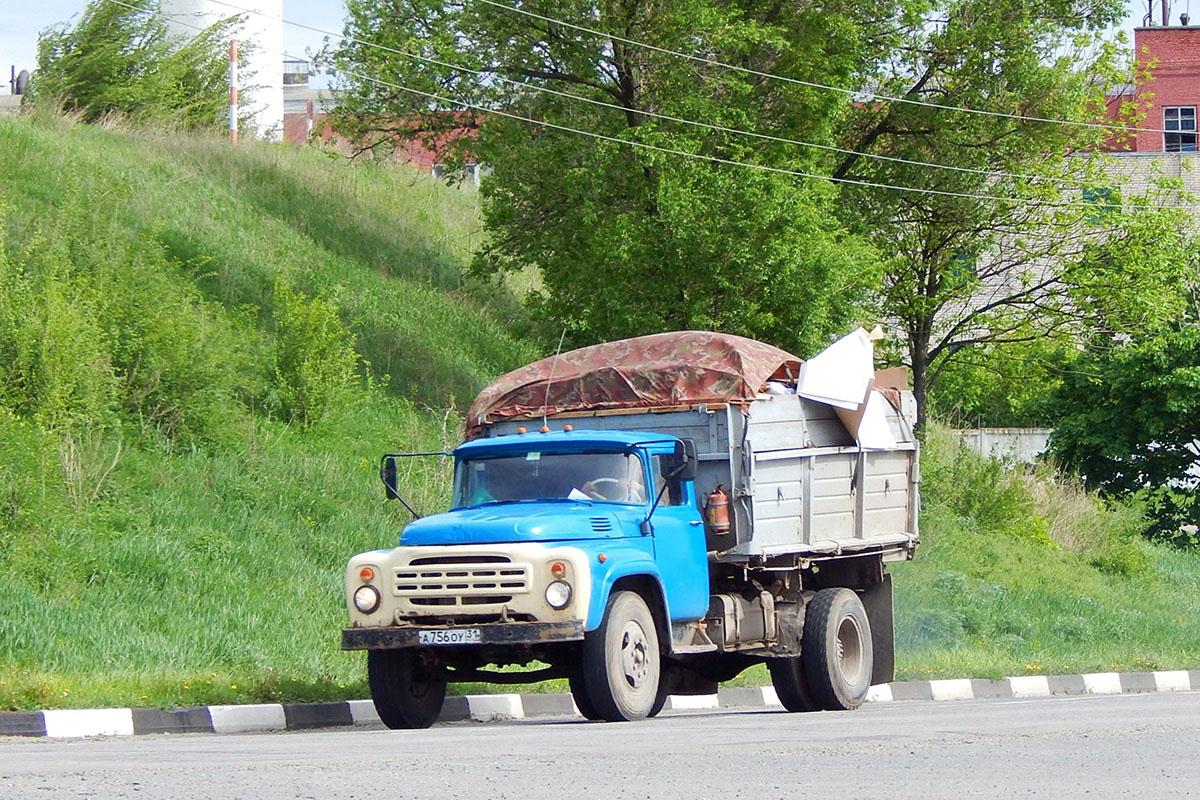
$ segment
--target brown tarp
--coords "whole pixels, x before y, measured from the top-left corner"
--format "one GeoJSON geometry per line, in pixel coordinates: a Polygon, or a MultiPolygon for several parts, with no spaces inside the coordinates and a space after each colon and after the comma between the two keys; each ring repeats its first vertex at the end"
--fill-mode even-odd
{"type": "Polygon", "coordinates": [[[650,335],[589,346],[538,361],[504,375],[485,388],[470,406],[467,419],[467,439],[478,437],[486,424],[513,417],[551,415],[563,412],[665,407],[709,403],[745,403],[754,399],[769,378],[796,379],[801,359],[783,350],[745,337],[711,332],[685,331],[650,335]]]}

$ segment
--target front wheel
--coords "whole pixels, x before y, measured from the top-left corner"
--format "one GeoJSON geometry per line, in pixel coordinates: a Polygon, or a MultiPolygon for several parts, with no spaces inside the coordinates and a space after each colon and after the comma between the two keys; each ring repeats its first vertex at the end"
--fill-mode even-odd
{"type": "Polygon", "coordinates": [[[426,669],[420,662],[414,650],[368,650],[368,680],[373,702],[382,722],[390,729],[413,729],[430,727],[439,716],[445,697],[446,681],[426,669]]]}
{"type": "Polygon", "coordinates": [[[871,682],[873,655],[871,634],[864,606],[856,593],[843,587],[820,590],[807,607],[802,647],[804,670],[813,699],[822,708],[828,710],[851,710],[857,708],[865,701],[871,682]]]}
{"type": "Polygon", "coordinates": [[[653,615],[643,599],[634,591],[619,591],[610,596],[601,625],[587,634],[583,646],[582,677],[589,708],[600,719],[611,721],[631,721],[650,717],[658,698],[661,669],[658,637],[653,615]]]}

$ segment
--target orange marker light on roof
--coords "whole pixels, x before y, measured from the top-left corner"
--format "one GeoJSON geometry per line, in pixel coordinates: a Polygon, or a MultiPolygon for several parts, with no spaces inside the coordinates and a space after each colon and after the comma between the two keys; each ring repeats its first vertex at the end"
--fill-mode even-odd
{"type": "Polygon", "coordinates": [[[546,433],[550,432],[550,428],[547,426],[543,426],[540,430],[541,433],[546,433]]]}
{"type": "Polygon", "coordinates": [[[525,434],[528,430],[524,427],[518,427],[517,429],[517,433],[520,434],[525,434]]]}
{"type": "Polygon", "coordinates": [[[360,570],[359,576],[362,581],[367,582],[371,581],[375,575],[374,571],[371,567],[365,566],[360,570]]]}
{"type": "Polygon", "coordinates": [[[568,424],[564,426],[563,430],[565,431],[563,432],[568,432],[573,431],[573,426],[568,424]]]}

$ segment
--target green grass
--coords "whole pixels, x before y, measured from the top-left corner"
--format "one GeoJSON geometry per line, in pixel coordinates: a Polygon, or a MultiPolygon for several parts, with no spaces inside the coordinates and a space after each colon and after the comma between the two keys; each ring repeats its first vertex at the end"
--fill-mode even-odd
{"type": "MultiPolygon", "coordinates": [[[[0,709],[322,700],[367,697],[362,654],[340,652],[342,569],[349,554],[393,543],[406,518],[402,509],[384,502],[375,474],[379,454],[389,449],[438,450],[458,441],[461,409],[487,380],[540,354],[518,331],[528,330],[511,285],[484,285],[463,276],[470,252],[479,242],[476,198],[395,166],[350,164],[311,150],[86,127],[52,119],[3,118],[0,122],[0,675],[0,709]],[[326,386],[339,401],[310,427],[288,419],[279,400],[277,284],[281,279],[301,293],[335,302],[368,370],[350,387],[326,386]]],[[[1095,499],[1045,477],[1031,477],[958,451],[937,431],[925,445],[921,546],[913,563],[894,565],[900,678],[1200,667],[1200,555],[1152,547],[1136,538],[1137,509],[1105,510],[1095,499]]],[[[449,486],[444,462],[405,462],[404,491],[420,511],[444,507],[449,486]]],[[[758,667],[737,679],[742,685],[767,682],[758,667]]],[[[532,690],[564,690],[554,680],[532,690]]]]}
{"type": "MultiPolygon", "coordinates": [[[[540,354],[511,331],[520,321],[519,303],[504,291],[463,277],[478,232],[476,197],[403,168],[345,163],[314,150],[250,144],[233,150],[220,141],[70,125],[61,119],[0,119],[0,278],[24,291],[0,293],[0,311],[38,312],[0,333],[0,355],[37,367],[10,373],[0,401],[0,708],[186,704],[365,696],[361,655],[340,652],[342,570],[348,554],[394,543],[405,518],[401,508],[384,503],[375,473],[384,450],[439,450],[457,443],[462,424],[457,412],[487,380],[540,354]],[[330,414],[310,428],[286,421],[273,403],[274,287],[281,275],[300,292],[334,298],[374,379],[347,391],[330,414]],[[156,358],[151,379],[131,380],[129,373],[147,362],[115,367],[130,348],[156,358]],[[170,428],[170,401],[212,406],[170,428]],[[137,394],[147,386],[164,399],[155,406],[137,394]],[[96,374],[59,392],[83,370],[96,374]]],[[[448,489],[444,465],[433,460],[407,464],[402,481],[413,504],[426,510],[445,505],[448,489]]]]}

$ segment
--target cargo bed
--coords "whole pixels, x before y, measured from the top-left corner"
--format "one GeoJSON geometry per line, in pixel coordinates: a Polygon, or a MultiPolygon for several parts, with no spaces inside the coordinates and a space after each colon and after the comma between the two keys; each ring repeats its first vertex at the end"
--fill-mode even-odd
{"type": "MultiPolygon", "coordinates": [[[[707,537],[711,559],[737,564],[787,567],[802,562],[878,552],[887,560],[908,560],[918,541],[919,469],[911,419],[912,395],[905,391],[899,395],[902,412],[887,403],[887,422],[897,446],[887,449],[860,449],[832,407],[791,394],[762,395],[746,404],[705,404],[646,409],[565,412],[549,417],[580,429],[652,431],[694,441],[700,462],[696,488],[701,503],[720,483],[731,497],[731,532],[707,537]]],[[[505,435],[530,424],[526,419],[512,418],[484,425],[483,436],[505,435]]]]}

